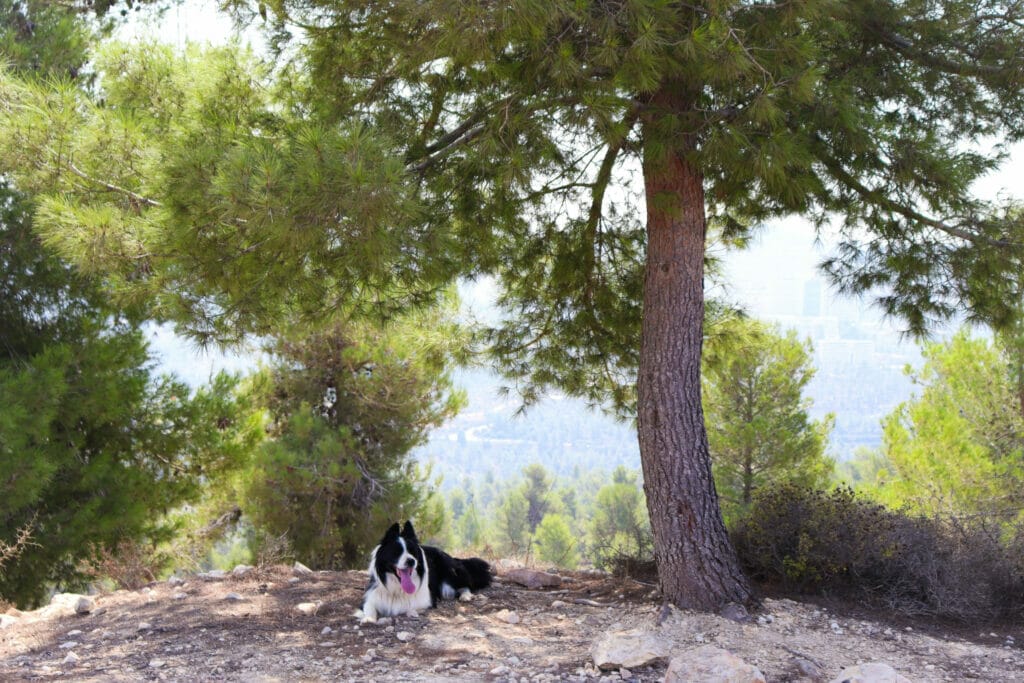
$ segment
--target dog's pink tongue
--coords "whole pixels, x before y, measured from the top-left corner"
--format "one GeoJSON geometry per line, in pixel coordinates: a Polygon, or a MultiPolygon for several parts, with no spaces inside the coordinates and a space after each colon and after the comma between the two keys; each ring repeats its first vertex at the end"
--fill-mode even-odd
{"type": "Polygon", "coordinates": [[[412,568],[404,568],[399,570],[399,576],[402,588],[405,593],[410,594],[415,593],[416,588],[412,581],[412,568]]]}

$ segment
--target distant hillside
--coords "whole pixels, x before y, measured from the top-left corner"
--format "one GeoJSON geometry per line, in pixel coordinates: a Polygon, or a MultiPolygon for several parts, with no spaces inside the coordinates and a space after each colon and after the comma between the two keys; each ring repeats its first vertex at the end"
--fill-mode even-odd
{"type": "Polygon", "coordinates": [[[458,486],[464,477],[474,478],[492,476],[498,480],[517,475],[528,464],[539,462],[556,474],[571,477],[574,471],[601,469],[610,471],[620,464],[636,470],[641,465],[635,431],[631,424],[618,422],[605,414],[588,409],[582,401],[563,397],[552,397],[531,408],[525,414],[515,415],[520,404],[514,395],[504,398],[499,395],[501,380],[489,372],[477,370],[457,373],[456,383],[468,391],[468,406],[458,416],[432,433],[429,443],[416,450],[418,461],[433,463],[434,473],[443,475],[443,489],[458,486]]]}

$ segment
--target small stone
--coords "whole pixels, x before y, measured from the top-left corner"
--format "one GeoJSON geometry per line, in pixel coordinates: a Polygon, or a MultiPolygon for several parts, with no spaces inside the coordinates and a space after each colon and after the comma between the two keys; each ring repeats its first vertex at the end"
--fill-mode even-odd
{"type": "Polygon", "coordinates": [[[319,648],[320,647],[326,648],[331,647],[335,647],[336,643],[332,641],[326,641],[318,643],[319,648]]]}
{"type": "Polygon", "coordinates": [[[287,580],[289,584],[295,584],[300,582],[302,578],[296,577],[291,577],[287,580]]]}
{"type": "Polygon", "coordinates": [[[138,623],[137,630],[140,630],[138,631],[148,630],[152,629],[152,625],[148,622],[143,621],[138,623]]]}
{"type": "Polygon", "coordinates": [[[827,680],[825,673],[814,663],[806,659],[799,657],[795,657],[790,664],[790,669],[793,674],[790,679],[800,679],[814,682],[827,680]]]}
{"type": "Polygon", "coordinates": [[[243,564],[239,564],[234,567],[231,572],[231,575],[236,578],[244,577],[253,572],[255,568],[251,566],[243,564]]]}
{"type": "Polygon", "coordinates": [[[765,683],[765,678],[759,670],[730,652],[708,645],[688,651],[672,659],[665,675],[665,683],[683,683],[691,681],[727,681],[737,683],[765,683]]]}
{"type": "Polygon", "coordinates": [[[620,677],[624,679],[628,679],[628,678],[632,677],[632,672],[625,668],[620,668],[618,672],[620,677]]]}
{"type": "Polygon", "coordinates": [[[315,614],[318,610],[321,603],[319,602],[314,603],[312,602],[304,602],[296,605],[295,609],[301,613],[307,615],[311,615],[315,614]]]}
{"type": "Polygon", "coordinates": [[[656,634],[643,631],[607,632],[591,645],[591,655],[594,665],[604,670],[645,666],[664,661],[668,658],[669,644],[656,634]]]}
{"type": "Polygon", "coordinates": [[[65,635],[68,637],[73,637],[77,636],[82,635],[83,632],[79,629],[75,629],[70,631],[65,635]]]}
{"type": "Polygon", "coordinates": [[[888,664],[873,662],[861,664],[843,669],[839,676],[833,679],[831,683],[911,683],[907,678],[899,674],[888,664]]]}
{"type": "Polygon", "coordinates": [[[412,632],[404,631],[399,631],[396,635],[397,639],[402,642],[407,642],[413,638],[412,632]]]}
{"type": "Polygon", "coordinates": [[[504,577],[511,581],[531,589],[560,587],[562,581],[561,577],[555,574],[523,568],[509,570],[504,577]]]}
{"type": "Polygon", "coordinates": [[[321,631],[321,635],[327,635],[331,633],[333,629],[329,626],[325,626],[321,631]]]}
{"type": "Polygon", "coordinates": [[[494,613],[495,618],[510,624],[516,624],[520,623],[520,617],[517,612],[504,609],[494,613]]]}
{"type": "Polygon", "coordinates": [[[238,593],[234,592],[230,592],[226,594],[224,599],[228,601],[242,601],[244,600],[243,596],[238,593]]]}
{"type": "Polygon", "coordinates": [[[174,600],[182,600],[187,598],[189,594],[182,592],[176,592],[170,597],[174,600]]]}
{"type": "Polygon", "coordinates": [[[71,649],[79,645],[79,643],[75,641],[68,641],[60,644],[59,647],[61,649],[71,649]]]}
{"type": "Polygon", "coordinates": [[[184,585],[185,581],[181,578],[176,576],[172,576],[167,580],[167,584],[172,587],[179,587],[184,585]]]}
{"type": "Polygon", "coordinates": [[[166,663],[162,660],[158,659],[150,660],[148,664],[149,668],[157,669],[162,668],[166,663]]]}
{"type": "Polygon", "coordinates": [[[74,605],[74,611],[78,614],[87,614],[93,610],[94,602],[89,598],[83,596],[78,598],[74,605]]]}
{"type": "Polygon", "coordinates": [[[739,623],[745,623],[751,621],[749,613],[743,605],[736,603],[728,603],[719,611],[719,615],[731,621],[739,623]]]}
{"type": "Polygon", "coordinates": [[[79,656],[72,652],[68,652],[64,659],[62,660],[62,664],[69,666],[75,666],[79,660],[79,656]]]}
{"type": "Polygon", "coordinates": [[[498,676],[506,674],[510,671],[509,667],[505,665],[500,665],[495,667],[489,671],[490,675],[498,676]]]}
{"type": "Polygon", "coordinates": [[[312,576],[314,572],[311,569],[300,562],[296,561],[293,566],[293,573],[297,576],[312,576]]]}
{"type": "Polygon", "coordinates": [[[556,600],[551,603],[551,607],[554,608],[561,608],[566,606],[565,602],[561,600],[556,600]]]}
{"type": "Polygon", "coordinates": [[[225,570],[221,570],[212,570],[202,575],[204,578],[212,580],[219,580],[223,579],[227,576],[227,572],[225,570]]]}

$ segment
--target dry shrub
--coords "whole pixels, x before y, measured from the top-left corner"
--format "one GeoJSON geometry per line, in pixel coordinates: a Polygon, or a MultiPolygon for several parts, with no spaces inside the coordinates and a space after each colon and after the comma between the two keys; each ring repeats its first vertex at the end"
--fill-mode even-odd
{"type": "Polygon", "coordinates": [[[940,520],[889,510],[855,495],[850,489],[839,488],[829,492],[785,485],[764,490],[733,528],[733,541],[746,571],[754,580],[789,592],[825,594],[861,600],[906,614],[946,617],[968,622],[995,620],[1019,614],[1024,605],[1024,536],[1019,530],[1010,542],[1000,538],[1006,532],[992,528],[981,520],[940,520]]]}
{"type": "Polygon", "coordinates": [[[155,550],[151,544],[135,540],[123,540],[113,548],[103,546],[95,548],[86,573],[95,581],[108,579],[114,582],[118,587],[133,590],[137,589],[157,580],[167,561],[167,557],[155,550]]]}

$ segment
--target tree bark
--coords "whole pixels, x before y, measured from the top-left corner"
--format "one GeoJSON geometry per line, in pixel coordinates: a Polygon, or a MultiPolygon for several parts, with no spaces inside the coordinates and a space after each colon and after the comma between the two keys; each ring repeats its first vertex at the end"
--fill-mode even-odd
{"type": "Polygon", "coordinates": [[[654,538],[659,579],[665,599],[679,607],[715,610],[730,602],[748,603],[752,596],[726,532],[712,478],[710,457],[701,401],[701,364],[704,307],[703,272],[706,224],[702,173],[686,156],[694,142],[686,136],[666,141],[662,117],[685,112],[689,108],[685,90],[668,85],[652,96],[644,120],[644,175],[647,205],[647,248],[641,346],[638,382],[638,434],[645,489],[654,538]]]}

